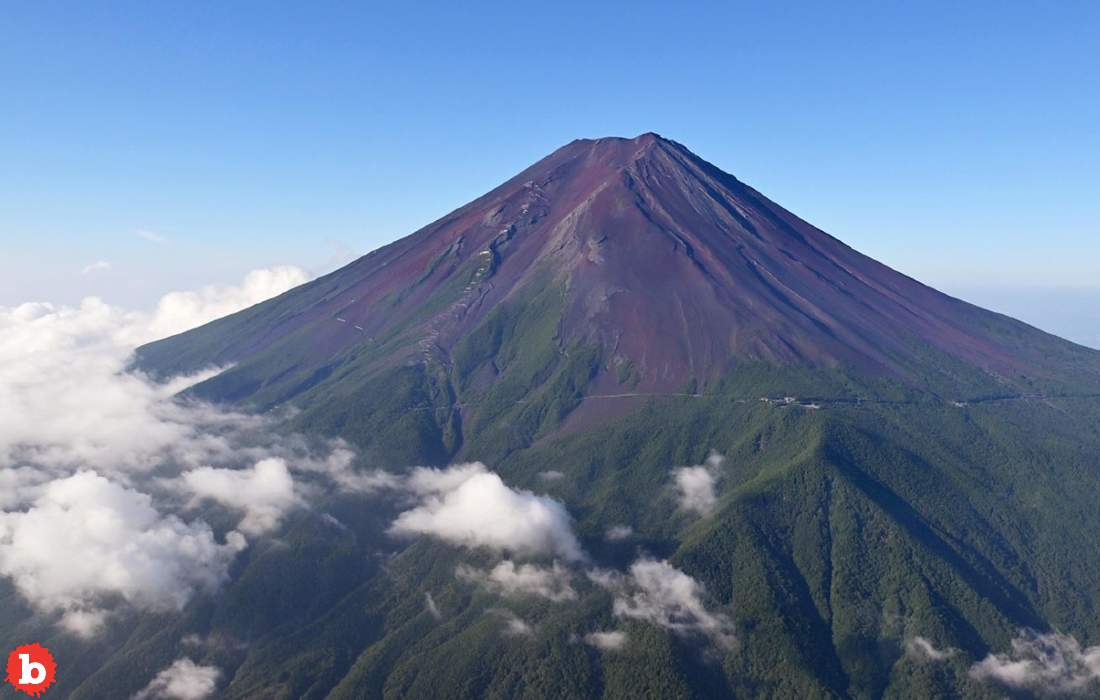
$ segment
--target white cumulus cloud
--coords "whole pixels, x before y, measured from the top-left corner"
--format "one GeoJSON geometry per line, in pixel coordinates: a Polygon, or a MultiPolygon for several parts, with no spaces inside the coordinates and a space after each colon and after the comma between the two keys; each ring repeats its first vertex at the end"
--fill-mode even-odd
{"type": "Polygon", "coordinates": [[[717,502],[716,488],[724,458],[716,453],[712,453],[703,465],[678,467],[673,469],[671,474],[678,493],[680,506],[683,510],[702,515],[708,514],[717,502]]]}
{"type": "Polygon", "coordinates": [[[242,287],[218,288],[228,296],[218,297],[211,289],[199,294],[201,309],[182,301],[194,294],[181,292],[166,295],[153,316],[111,306],[96,298],[87,298],[75,307],[30,302],[13,308],[0,307],[0,426],[0,468],[33,465],[53,469],[94,468],[104,473],[124,469],[148,468],[163,460],[164,452],[182,447],[207,450],[225,446],[208,429],[210,422],[245,421],[246,417],[173,401],[172,396],[190,384],[212,375],[217,370],[159,385],[140,375],[126,372],[135,346],[186,329],[221,314],[236,311],[304,278],[303,273],[278,268],[251,272],[242,287]]]}
{"type": "Polygon", "coordinates": [[[585,554],[572,531],[570,517],[562,504],[552,498],[508,487],[498,475],[490,472],[481,463],[470,463],[443,470],[424,468],[415,469],[407,482],[409,488],[420,496],[420,505],[400,514],[391,527],[391,533],[399,535],[430,535],[462,546],[481,547],[524,555],[556,555],[568,560],[582,560],[585,554]]]}
{"type": "Polygon", "coordinates": [[[200,666],[188,658],[180,658],[158,673],[146,687],[133,696],[133,700],[203,700],[214,694],[221,671],[215,666],[200,666]]]}
{"type": "Polygon", "coordinates": [[[244,517],[238,526],[241,531],[251,535],[258,535],[278,527],[284,513],[303,502],[295,491],[294,480],[285,460],[278,458],[268,458],[258,462],[250,469],[220,469],[204,467],[185,472],[181,478],[186,488],[198,498],[208,498],[230,507],[244,512],[244,517]]]}
{"type": "Polygon", "coordinates": [[[594,570],[588,574],[594,582],[616,592],[612,610],[616,616],[644,621],[670,630],[683,636],[702,635],[721,648],[731,648],[736,642],[733,622],[725,613],[709,611],[704,601],[704,588],[697,580],[666,562],[643,558],[633,562],[628,576],[601,570],[594,570]]]}
{"type": "Polygon", "coordinates": [[[0,574],[12,580],[20,594],[40,612],[59,615],[64,627],[83,634],[95,632],[119,600],[142,609],[178,609],[195,591],[215,588],[245,540],[237,531],[224,544],[216,541],[207,523],[180,517],[181,495],[213,499],[242,513],[241,530],[253,535],[270,529],[314,487],[364,492],[395,484],[397,477],[354,469],[355,454],[340,442],[308,440],[273,429],[276,417],[249,415],[175,397],[184,387],[217,373],[218,369],[161,383],[127,370],[136,345],[252,304],[305,279],[296,269],[278,268],[250,274],[243,284],[167,295],[153,315],[122,309],[91,297],[75,307],[34,302],[0,309],[0,574]],[[299,483],[291,473],[308,475],[309,485],[299,483]]]}
{"type": "Polygon", "coordinates": [[[196,590],[213,590],[224,580],[228,565],[244,545],[243,537],[232,532],[224,544],[217,543],[209,526],[202,522],[186,523],[173,516],[161,516],[148,495],[121,486],[91,471],[49,482],[27,510],[0,513],[0,574],[10,577],[22,595],[42,610],[60,612],[63,626],[81,635],[93,634],[104,619],[103,599],[117,595],[139,608],[159,610],[180,609],[196,590]]]}
{"type": "Polygon", "coordinates": [[[551,567],[543,567],[532,564],[521,564],[517,566],[514,561],[506,560],[499,563],[492,569],[487,571],[466,565],[460,565],[455,572],[459,578],[477,583],[489,590],[507,596],[517,596],[530,595],[545,598],[554,602],[560,602],[577,599],[577,593],[572,584],[572,574],[556,560],[551,567]]]}
{"type": "Polygon", "coordinates": [[[970,668],[970,675],[979,680],[993,682],[1015,689],[1052,697],[1100,697],[1100,646],[1083,648],[1078,640],[1071,636],[1055,632],[1045,633],[1024,630],[1011,642],[1011,652],[990,655],[970,668]]]}
{"type": "Polygon", "coordinates": [[[155,337],[164,337],[181,332],[262,302],[308,281],[309,277],[302,269],[294,266],[279,266],[251,271],[240,286],[216,285],[205,287],[197,291],[185,291],[169,293],[160,300],[150,323],[150,332],[155,337]]]}

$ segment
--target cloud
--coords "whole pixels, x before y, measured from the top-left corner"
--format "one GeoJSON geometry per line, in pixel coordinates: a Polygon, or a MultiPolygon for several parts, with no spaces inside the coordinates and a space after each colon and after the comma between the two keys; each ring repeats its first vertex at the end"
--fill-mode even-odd
{"type": "Polygon", "coordinates": [[[498,616],[504,620],[505,624],[504,635],[516,637],[533,635],[535,630],[533,626],[520,618],[513,612],[509,610],[501,608],[493,608],[489,612],[498,616]]]}
{"type": "Polygon", "coordinates": [[[135,232],[135,235],[147,241],[158,244],[163,244],[168,240],[162,235],[152,231],[143,229],[135,232]]]}
{"type": "Polygon", "coordinates": [[[47,304],[25,304],[13,309],[0,308],[0,394],[6,398],[0,405],[0,468],[22,464],[67,469],[82,466],[133,468],[148,467],[148,456],[186,438],[187,428],[175,420],[166,389],[135,375],[123,374],[132,346],[127,337],[138,334],[141,319],[95,299],[86,299],[78,308],[57,307],[47,304]]]}
{"type": "Polygon", "coordinates": [[[723,613],[710,612],[703,601],[704,587],[696,580],[667,562],[643,558],[633,562],[628,576],[603,570],[592,570],[588,576],[597,584],[616,592],[612,610],[616,616],[649,622],[684,636],[702,635],[721,648],[730,648],[736,643],[733,621],[723,613]]]}
{"type": "Polygon", "coordinates": [[[633,536],[634,532],[632,527],[624,525],[616,525],[608,528],[605,532],[605,540],[613,542],[628,539],[633,536]]]}
{"type": "Polygon", "coordinates": [[[89,297],[76,307],[37,303],[0,308],[0,509],[0,571],[39,612],[58,615],[65,628],[83,635],[96,631],[119,601],[142,609],[175,609],[197,592],[215,588],[246,539],[238,532],[218,543],[206,522],[181,517],[180,507],[191,498],[210,498],[243,513],[240,529],[253,536],[276,526],[284,513],[321,488],[363,493],[399,483],[393,475],[355,470],[355,454],[339,441],[311,440],[274,429],[278,417],[239,413],[175,396],[181,389],[219,372],[215,369],[161,383],[127,370],[135,346],[214,313],[231,312],[299,280],[301,274],[276,270],[251,274],[242,286],[213,288],[199,295],[200,305],[183,304],[187,313],[175,315],[181,304],[164,300],[155,315],[128,311],[89,297]]]}
{"type": "Polygon", "coordinates": [[[396,535],[430,535],[455,544],[523,555],[556,555],[571,561],[583,560],[584,552],[572,531],[570,517],[562,504],[552,498],[508,487],[498,475],[490,472],[480,463],[471,463],[444,469],[416,468],[407,481],[408,487],[421,498],[418,506],[399,515],[389,530],[396,535]]]}
{"type": "Polygon", "coordinates": [[[240,286],[213,285],[194,291],[173,292],[166,295],[159,302],[150,323],[151,333],[156,337],[165,337],[181,332],[262,302],[308,281],[308,275],[300,268],[293,266],[278,266],[249,272],[240,286]]]}
{"type": "Polygon", "coordinates": [[[528,595],[542,597],[554,602],[560,602],[577,599],[577,591],[571,586],[572,574],[565,568],[555,561],[552,567],[542,567],[531,564],[522,564],[518,566],[510,560],[505,560],[496,565],[492,570],[486,571],[466,565],[460,565],[455,572],[459,578],[480,584],[488,590],[506,596],[521,596],[528,595]]]}
{"type": "Polygon", "coordinates": [[[84,266],[81,271],[81,275],[88,275],[97,272],[102,272],[109,271],[112,267],[111,263],[107,261],[99,260],[84,266]]]}
{"type": "Polygon", "coordinates": [[[172,397],[188,385],[214,374],[216,370],[161,385],[126,370],[136,345],[188,328],[190,323],[209,319],[214,312],[232,312],[287,284],[294,275],[270,271],[254,271],[240,288],[227,288],[228,297],[209,301],[205,309],[176,314],[172,293],[163,299],[154,316],[123,310],[91,297],[75,307],[30,302],[13,308],[0,307],[0,393],[5,399],[0,405],[0,468],[34,466],[71,472],[77,468],[94,468],[102,473],[151,468],[162,461],[165,453],[182,446],[192,450],[225,449],[225,441],[216,438],[227,421],[243,426],[256,419],[195,404],[185,405],[172,397]],[[272,286],[271,278],[283,279],[272,286]]]}
{"type": "Polygon", "coordinates": [[[222,632],[216,632],[205,636],[193,633],[183,636],[179,642],[182,647],[194,649],[201,651],[221,652],[232,651],[241,651],[248,648],[248,644],[222,632]]]}
{"type": "Polygon", "coordinates": [[[442,619],[442,614],[430,592],[425,592],[425,605],[427,610],[432,617],[437,620],[442,619]]]}
{"type": "Polygon", "coordinates": [[[150,496],[121,486],[91,471],[48,482],[28,510],[0,513],[0,574],[10,577],[21,594],[40,610],[60,612],[62,626],[82,636],[93,634],[105,620],[104,600],[115,595],[140,608],[156,610],[181,609],[196,590],[213,590],[225,579],[228,565],[245,544],[242,535],[230,532],[224,544],[217,543],[209,526],[201,522],[186,523],[174,516],[162,516],[154,507],[150,496]]]}
{"type": "Polygon", "coordinates": [[[133,700],[203,700],[213,695],[217,688],[217,682],[221,675],[221,670],[213,666],[200,666],[188,658],[180,658],[168,667],[159,672],[145,688],[133,696],[133,700]]]}
{"type": "Polygon", "coordinates": [[[616,651],[620,650],[624,647],[627,640],[627,635],[621,631],[607,631],[603,632],[595,632],[587,634],[584,638],[585,643],[604,651],[616,651]]]}
{"type": "Polygon", "coordinates": [[[257,535],[269,531],[278,526],[284,514],[292,508],[301,504],[302,500],[295,491],[294,481],[284,459],[268,458],[258,462],[250,469],[235,470],[204,467],[185,472],[181,478],[186,489],[200,499],[206,498],[244,512],[244,517],[237,527],[246,534],[257,535]]]}
{"type": "Polygon", "coordinates": [[[1011,643],[1012,649],[1009,653],[991,654],[971,667],[969,673],[975,679],[997,683],[1014,689],[1029,691],[1040,695],[1058,697],[1085,696],[1095,697],[1100,691],[1100,646],[1083,648],[1074,637],[1054,632],[1042,634],[1029,630],[1023,630],[1011,643]]]}
{"type": "Polygon", "coordinates": [[[724,458],[716,453],[712,453],[707,459],[703,465],[674,468],[671,473],[679,496],[679,503],[681,508],[686,511],[704,515],[708,514],[717,503],[716,486],[724,458]]]}
{"type": "Polygon", "coordinates": [[[566,476],[563,472],[555,470],[546,470],[538,473],[538,477],[540,480],[549,482],[558,481],[564,478],[566,476]]]}
{"type": "Polygon", "coordinates": [[[487,469],[484,464],[476,462],[450,466],[445,469],[423,468],[415,468],[405,480],[404,487],[412,492],[423,496],[440,495],[455,491],[473,477],[487,473],[487,469]]]}
{"type": "Polygon", "coordinates": [[[950,647],[942,649],[938,649],[931,641],[924,637],[918,635],[908,639],[905,643],[906,655],[919,661],[931,661],[936,662],[945,660],[956,654],[958,650],[950,647]]]}
{"type": "Polygon", "coordinates": [[[30,499],[32,495],[38,493],[41,489],[41,485],[49,480],[49,476],[36,469],[30,467],[0,468],[0,510],[5,510],[16,506],[30,499]]]}

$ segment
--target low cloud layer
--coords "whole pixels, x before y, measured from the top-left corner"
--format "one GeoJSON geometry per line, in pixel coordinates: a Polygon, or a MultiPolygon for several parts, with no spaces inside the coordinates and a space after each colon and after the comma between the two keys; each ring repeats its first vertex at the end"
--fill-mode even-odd
{"type": "Polygon", "coordinates": [[[251,272],[243,284],[166,295],[152,314],[128,311],[89,297],[76,307],[31,303],[12,308],[0,307],[0,472],[0,571],[40,613],[55,614],[66,629],[84,635],[95,633],[117,603],[150,610],[178,609],[196,593],[218,588],[231,562],[249,538],[274,529],[289,510],[304,504],[303,489],[316,487],[297,483],[296,472],[336,489],[361,492],[384,487],[393,477],[353,470],[353,453],[340,443],[315,443],[271,429],[274,418],[242,414],[175,398],[179,391],[219,370],[159,383],[126,370],[135,346],[251,305],[306,280],[296,267],[251,272]],[[238,530],[219,537],[187,506],[211,502],[241,514],[238,530]]]}
{"type": "Polygon", "coordinates": [[[417,468],[407,481],[408,488],[420,497],[419,505],[399,515],[390,531],[397,535],[429,535],[463,546],[488,548],[495,551],[528,556],[551,555],[572,561],[583,560],[584,554],[572,530],[570,516],[562,504],[552,498],[508,487],[498,475],[490,472],[479,462],[442,469],[417,468]]]}
{"type": "Polygon", "coordinates": [[[721,648],[732,648],[736,642],[733,621],[725,613],[709,611],[704,601],[704,588],[698,581],[665,561],[641,559],[633,563],[627,576],[613,572],[595,571],[590,573],[590,578],[598,584],[615,592],[613,611],[616,616],[648,622],[684,636],[702,636],[721,648]]]}
{"type": "Polygon", "coordinates": [[[216,690],[221,671],[217,667],[198,665],[188,658],[182,658],[177,660],[170,666],[160,671],[146,687],[133,696],[133,700],[204,700],[212,696],[216,690]]]}
{"type": "Polygon", "coordinates": [[[166,455],[185,461],[201,461],[207,452],[226,448],[216,436],[223,422],[245,423],[246,417],[173,401],[172,396],[192,383],[212,375],[217,370],[160,384],[126,371],[134,347],[251,305],[304,279],[304,273],[293,267],[251,272],[241,287],[215,287],[199,293],[177,292],[164,296],[153,315],[113,307],[96,298],[88,298],[75,307],[30,302],[13,308],[0,307],[0,426],[0,470],[24,465],[61,472],[93,467],[102,473],[147,470],[163,463],[166,455]]]}
{"type": "Polygon", "coordinates": [[[1011,642],[1011,652],[991,654],[971,667],[970,675],[976,679],[1049,697],[1095,697],[1100,695],[1100,646],[1083,648],[1075,637],[1054,632],[1042,634],[1026,630],[1011,642]]]}
{"type": "Polygon", "coordinates": [[[516,564],[508,559],[496,565],[493,569],[487,571],[466,565],[460,565],[456,571],[457,576],[461,579],[476,583],[492,592],[507,596],[533,596],[545,598],[554,602],[560,602],[577,599],[577,593],[572,584],[572,573],[556,561],[551,567],[543,567],[532,564],[516,564]]]}
{"type": "Polygon", "coordinates": [[[147,495],[122,486],[90,471],[50,482],[28,510],[0,513],[0,573],[12,579],[20,593],[38,608],[62,613],[62,625],[79,634],[93,634],[104,619],[97,601],[112,593],[140,607],[159,610],[180,609],[195,590],[213,590],[224,580],[229,563],[244,546],[244,538],[232,532],[225,543],[217,543],[209,526],[201,522],[186,523],[173,516],[161,516],[147,495]]]}
{"type": "Polygon", "coordinates": [[[671,473],[678,495],[680,508],[686,511],[701,515],[710,514],[717,502],[716,488],[724,458],[716,453],[712,453],[703,465],[679,467],[673,469],[671,473]]]}

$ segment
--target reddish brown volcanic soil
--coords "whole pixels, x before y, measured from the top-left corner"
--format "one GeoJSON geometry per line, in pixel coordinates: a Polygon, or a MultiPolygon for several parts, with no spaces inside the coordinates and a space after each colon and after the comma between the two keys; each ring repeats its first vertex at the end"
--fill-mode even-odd
{"type": "MultiPolygon", "coordinates": [[[[868,258],[805,222],[675,142],[648,133],[638,137],[573,141],[483,196],[413,234],[289,294],[312,293],[311,305],[282,313],[278,322],[228,342],[212,361],[238,361],[309,326],[310,354],[332,356],[385,333],[399,319],[417,318],[413,342],[392,351],[394,361],[417,361],[421,355],[446,361],[454,345],[503,301],[522,298],[551,284],[564,289],[566,311],[556,340],[562,349],[577,341],[594,342],[603,349],[605,368],[629,360],[637,371],[636,391],[670,390],[723,375],[739,362],[803,363],[828,367],[840,365],[902,377],[922,375],[932,356],[945,355],[1001,378],[1057,374],[1048,351],[1075,354],[1073,347],[1021,324],[947,296],[868,258]]],[[[607,376],[595,385],[608,387],[607,376]]]]}

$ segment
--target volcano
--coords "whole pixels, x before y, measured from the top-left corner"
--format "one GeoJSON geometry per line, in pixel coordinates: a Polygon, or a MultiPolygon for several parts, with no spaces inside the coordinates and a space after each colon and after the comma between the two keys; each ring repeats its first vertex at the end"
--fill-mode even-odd
{"type": "MultiPolygon", "coordinates": [[[[446,543],[424,540],[399,548],[380,534],[376,521],[392,504],[343,498],[326,505],[348,527],[339,538],[307,514],[289,523],[280,541],[242,564],[221,601],[192,606],[172,625],[251,640],[249,653],[223,658],[226,697],[1002,697],[1006,689],[974,675],[972,666],[1022,633],[1071,635],[1082,645],[1100,643],[1100,407],[1100,354],[940,293],[847,247],[675,142],[653,135],[574,141],[441,219],[332,273],[251,308],[139,350],[135,367],[157,377],[225,368],[187,392],[193,397],[286,417],[287,430],[347,440],[365,465],[394,470],[481,460],[513,485],[553,496],[568,508],[583,546],[601,565],[622,570],[640,553],[671,562],[694,578],[735,626],[737,643],[706,649],[663,626],[630,620],[622,649],[597,651],[583,639],[614,624],[606,592],[582,588],[575,604],[517,603],[529,626],[523,643],[499,634],[499,600],[456,579],[464,554],[446,543]],[[703,509],[679,505],[670,469],[703,464],[712,450],[726,457],[702,467],[719,490],[703,509]]],[[[104,651],[110,662],[85,688],[92,698],[138,660],[104,651]]],[[[128,648],[169,648],[175,637],[151,623],[135,629],[128,648]]]]}
{"type": "MultiPolygon", "coordinates": [[[[531,403],[550,377],[568,381],[572,396],[556,398],[557,419],[595,397],[622,397],[706,393],[740,372],[799,366],[878,378],[953,401],[1100,387],[1095,353],[943,294],[870,259],[810,225],[676,143],[649,132],[634,139],[577,140],[556,151],[492,191],[413,234],[276,299],[140,351],[142,366],[163,373],[193,371],[214,365],[234,367],[197,390],[204,397],[250,402],[265,408],[288,401],[330,415],[335,422],[332,396],[351,396],[394,368],[418,367],[428,406],[464,408],[473,417],[502,390],[531,403]]],[[[583,406],[587,418],[630,410],[608,398],[598,406],[583,406]]],[[[780,383],[769,391],[796,390],[780,383]]]]}

